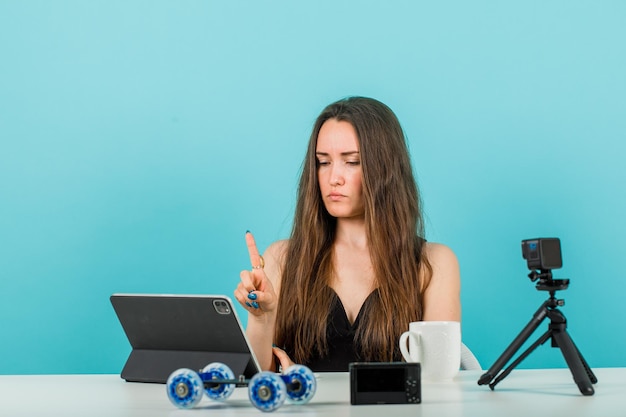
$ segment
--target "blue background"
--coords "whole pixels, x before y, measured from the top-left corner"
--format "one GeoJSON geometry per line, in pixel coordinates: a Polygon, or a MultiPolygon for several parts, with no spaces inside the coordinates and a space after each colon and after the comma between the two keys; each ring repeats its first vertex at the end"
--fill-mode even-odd
{"type": "MultiPolygon", "coordinates": [[[[448,244],[459,257],[462,275],[463,337],[487,369],[518,333],[548,295],[535,290],[519,248],[522,238],[561,237],[564,265],[554,276],[571,279],[570,289],[562,293],[570,333],[592,367],[626,366],[624,246],[626,201],[623,163],[626,141],[626,3],[619,1],[310,1],[0,1],[0,373],[118,373],[131,349],[108,301],[113,292],[233,293],[241,269],[250,268],[243,233],[253,230],[262,249],[290,232],[297,178],[312,123],[324,105],[351,94],[380,98],[398,114],[409,139],[412,159],[425,204],[428,239],[448,244]]],[[[547,344],[536,350],[520,367],[565,367],[561,353],[547,344]]]]}

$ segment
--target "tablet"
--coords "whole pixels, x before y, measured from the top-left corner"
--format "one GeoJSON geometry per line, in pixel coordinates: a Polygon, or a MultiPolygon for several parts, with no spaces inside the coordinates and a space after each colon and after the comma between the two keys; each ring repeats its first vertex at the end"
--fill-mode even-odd
{"type": "Polygon", "coordinates": [[[127,381],[165,383],[169,375],[175,370],[182,368],[200,370],[211,362],[222,362],[229,366],[236,376],[243,375],[247,380],[260,371],[260,367],[248,342],[230,297],[222,295],[125,294],[112,294],[110,300],[132,349],[130,354],[121,372],[121,377],[127,381]]]}

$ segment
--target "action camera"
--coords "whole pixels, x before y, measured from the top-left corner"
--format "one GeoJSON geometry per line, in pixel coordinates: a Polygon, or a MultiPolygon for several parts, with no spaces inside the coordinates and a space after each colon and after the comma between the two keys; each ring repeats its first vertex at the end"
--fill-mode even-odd
{"type": "Polygon", "coordinates": [[[537,238],[531,239],[522,240],[522,254],[524,259],[526,259],[529,270],[548,270],[557,269],[562,267],[562,262],[560,240],[559,238],[537,238]]]}

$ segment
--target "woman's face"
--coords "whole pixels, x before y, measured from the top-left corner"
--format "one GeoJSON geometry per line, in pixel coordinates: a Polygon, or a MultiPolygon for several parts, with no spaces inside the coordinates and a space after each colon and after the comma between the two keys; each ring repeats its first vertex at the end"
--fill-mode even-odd
{"type": "Polygon", "coordinates": [[[351,123],[334,119],[329,119],[322,126],[318,135],[316,147],[317,169],[320,192],[326,208],[330,215],[337,218],[356,218],[364,216],[364,210],[362,186],[362,173],[359,144],[355,130],[351,123]]]}

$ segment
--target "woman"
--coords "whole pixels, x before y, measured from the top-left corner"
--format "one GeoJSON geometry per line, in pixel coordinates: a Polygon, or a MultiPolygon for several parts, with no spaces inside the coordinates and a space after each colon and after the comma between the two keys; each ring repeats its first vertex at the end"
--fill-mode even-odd
{"type": "Polygon", "coordinates": [[[300,181],[295,215],[290,239],[272,243],[261,258],[251,233],[246,232],[246,240],[253,268],[242,272],[235,296],[249,313],[246,334],[263,369],[285,368],[295,362],[307,365],[314,371],[347,371],[350,361],[401,361],[397,340],[412,320],[460,320],[460,282],[458,262],[453,252],[444,245],[426,242],[418,192],[403,131],[394,113],[384,104],[371,98],[351,97],[327,106],[317,119],[311,135],[300,181]]]}

